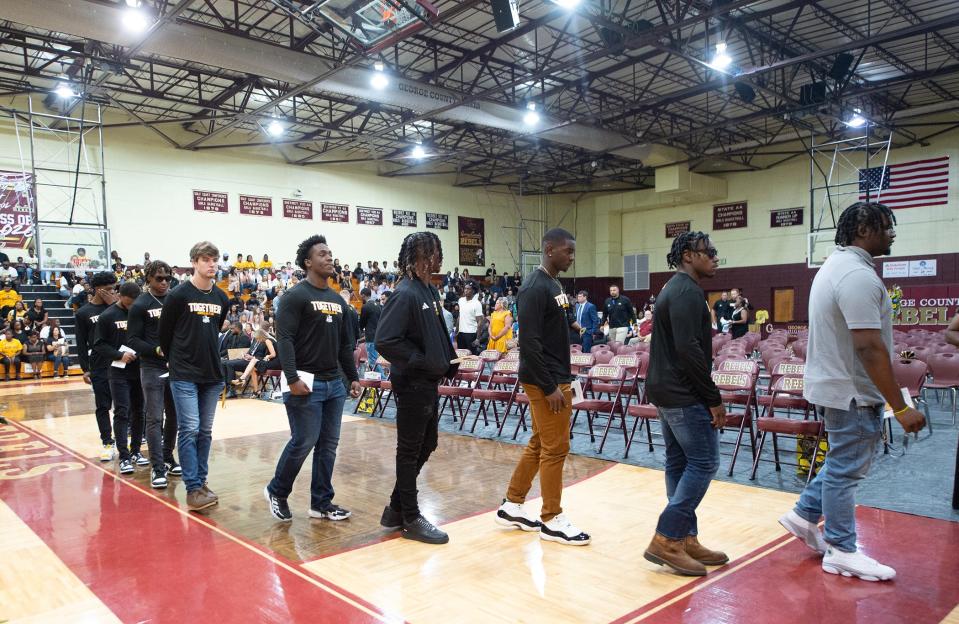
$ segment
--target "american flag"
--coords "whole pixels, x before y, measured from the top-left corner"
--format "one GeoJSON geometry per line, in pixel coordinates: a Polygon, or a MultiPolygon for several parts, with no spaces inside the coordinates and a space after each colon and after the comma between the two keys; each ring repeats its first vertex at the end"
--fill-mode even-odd
{"type": "Polygon", "coordinates": [[[949,156],[922,160],[882,167],[875,167],[859,170],[859,200],[866,200],[868,194],[870,201],[878,201],[894,209],[944,205],[948,203],[949,177],[949,156]]]}

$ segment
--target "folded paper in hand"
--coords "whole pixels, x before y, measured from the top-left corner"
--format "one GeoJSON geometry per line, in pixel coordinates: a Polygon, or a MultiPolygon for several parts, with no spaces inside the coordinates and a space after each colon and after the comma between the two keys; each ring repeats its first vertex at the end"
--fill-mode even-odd
{"type": "MultiPolygon", "coordinates": [[[[110,364],[114,367],[122,369],[125,369],[127,364],[121,360],[115,360],[110,364]]],[[[135,353],[134,349],[131,348],[125,345],[121,345],[119,349],[121,353],[135,353]]]]}
{"type": "MultiPolygon", "coordinates": [[[[296,370],[299,380],[306,385],[311,393],[314,380],[314,374],[299,370],[296,370]]],[[[286,376],[281,374],[280,379],[280,387],[281,393],[286,393],[290,392],[290,388],[286,376]]]]}

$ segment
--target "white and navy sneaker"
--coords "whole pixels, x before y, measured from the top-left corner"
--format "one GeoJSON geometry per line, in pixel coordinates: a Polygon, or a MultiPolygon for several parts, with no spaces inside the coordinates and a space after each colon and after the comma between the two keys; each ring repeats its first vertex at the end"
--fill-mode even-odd
{"type": "Polygon", "coordinates": [[[104,444],[102,447],[101,452],[98,459],[102,462],[108,462],[113,460],[115,456],[115,448],[113,444],[104,444]]]}
{"type": "Polygon", "coordinates": [[[315,510],[311,508],[309,511],[309,517],[326,519],[336,521],[347,520],[351,515],[350,511],[332,503],[330,506],[323,510],[315,510]]]}
{"type": "Polygon", "coordinates": [[[151,475],[151,487],[155,489],[162,489],[168,487],[168,481],[165,470],[153,469],[151,475]]]}
{"type": "Polygon", "coordinates": [[[137,466],[146,466],[150,465],[150,460],[142,455],[140,452],[131,454],[131,459],[135,464],[137,466]]]}
{"type": "Polygon", "coordinates": [[[119,472],[122,474],[132,474],[135,470],[134,465],[131,459],[125,459],[120,461],[119,466],[119,472]]]}
{"type": "Polygon", "coordinates": [[[867,581],[879,581],[892,580],[896,575],[896,571],[892,568],[879,563],[858,550],[852,553],[847,553],[829,546],[822,561],[822,568],[825,572],[850,577],[854,576],[867,581]]]}
{"type": "Polygon", "coordinates": [[[267,485],[264,489],[264,497],[268,503],[271,515],[275,518],[282,521],[291,521],[293,516],[290,510],[286,499],[279,498],[271,494],[267,485]]]}
{"type": "Polygon", "coordinates": [[[828,546],[821,533],[817,524],[806,520],[792,509],[779,519],[779,523],[789,532],[801,540],[811,549],[821,554],[825,554],[828,546]]]}
{"type": "Polygon", "coordinates": [[[511,528],[517,528],[524,531],[535,532],[541,530],[542,524],[539,519],[532,517],[524,507],[522,503],[514,503],[503,498],[503,503],[496,512],[495,521],[498,525],[511,528]]]}
{"type": "Polygon", "coordinates": [[[589,544],[591,540],[590,536],[576,527],[564,514],[559,514],[549,521],[541,524],[540,533],[540,538],[544,540],[556,542],[569,545],[580,546],[589,544]]]}
{"type": "Polygon", "coordinates": [[[182,475],[182,468],[177,462],[173,461],[174,462],[166,462],[165,465],[168,475],[178,477],[182,475]]]}

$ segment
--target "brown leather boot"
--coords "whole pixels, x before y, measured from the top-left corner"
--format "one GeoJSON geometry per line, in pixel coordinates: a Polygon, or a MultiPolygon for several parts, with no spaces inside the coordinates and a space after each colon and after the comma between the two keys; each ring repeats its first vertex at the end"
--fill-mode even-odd
{"type": "Polygon", "coordinates": [[[690,535],[685,538],[685,551],[689,556],[703,564],[709,566],[719,566],[728,563],[729,559],[725,553],[718,551],[711,550],[699,543],[697,536],[690,535]]]}
{"type": "Polygon", "coordinates": [[[644,558],[656,564],[668,566],[679,574],[691,576],[705,576],[708,572],[703,564],[687,554],[685,547],[685,540],[675,540],[667,538],[657,532],[644,554],[644,558]]]}

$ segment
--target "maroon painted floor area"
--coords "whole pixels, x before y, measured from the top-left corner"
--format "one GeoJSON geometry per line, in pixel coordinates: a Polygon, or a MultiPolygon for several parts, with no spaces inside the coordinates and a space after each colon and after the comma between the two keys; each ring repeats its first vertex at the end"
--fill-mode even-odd
{"type": "Polygon", "coordinates": [[[354,605],[363,603],[322,580],[290,566],[185,515],[127,482],[122,481],[37,434],[18,425],[0,426],[0,497],[123,622],[185,622],[205,613],[219,622],[269,622],[316,621],[318,612],[335,622],[372,622],[378,619],[354,605]]]}
{"type": "MultiPolygon", "coordinates": [[[[823,624],[860,622],[926,624],[937,624],[959,604],[959,523],[931,519],[864,507],[857,509],[858,541],[867,554],[898,570],[895,581],[874,583],[824,573],[820,567],[821,558],[793,538],[785,545],[711,583],[704,579],[701,589],[642,619],[642,623],[671,624],[680,622],[687,624],[814,622],[823,624]]],[[[635,612],[634,616],[650,611],[651,605],[635,612]]]]}

